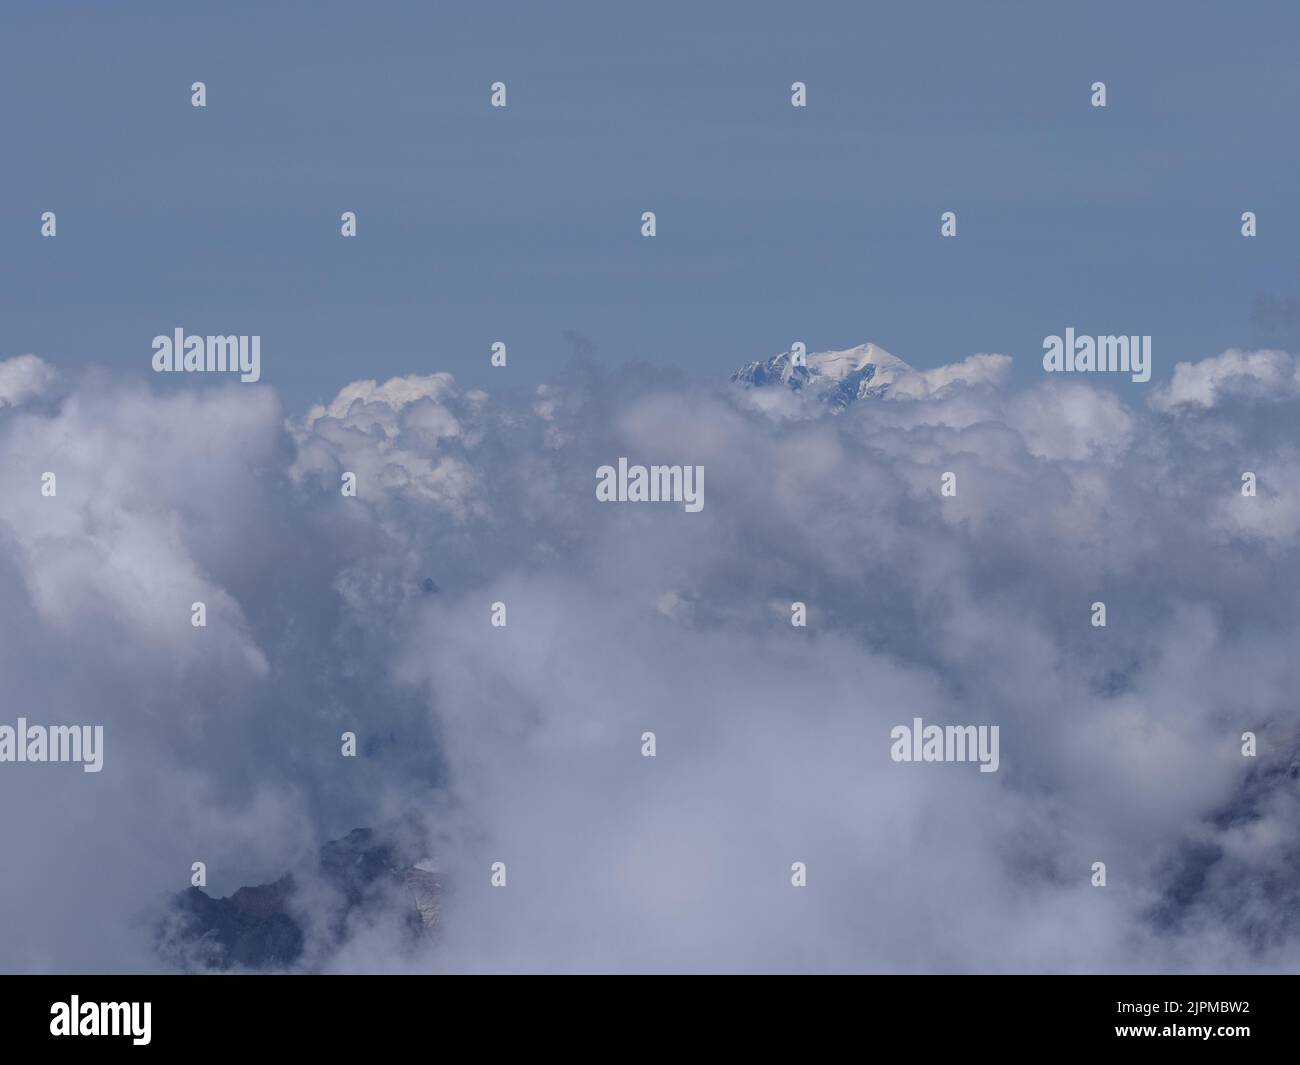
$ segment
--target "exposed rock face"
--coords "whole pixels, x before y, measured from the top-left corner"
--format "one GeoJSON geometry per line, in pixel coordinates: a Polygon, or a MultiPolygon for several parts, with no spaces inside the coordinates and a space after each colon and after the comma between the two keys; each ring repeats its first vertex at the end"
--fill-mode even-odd
{"type": "Polygon", "coordinates": [[[158,950],[164,960],[188,970],[317,968],[342,941],[351,922],[394,920],[412,944],[436,930],[442,878],[425,854],[422,836],[410,823],[404,822],[377,829],[361,828],[322,846],[316,862],[263,885],[242,887],[227,898],[214,898],[195,886],[175,896],[158,929],[158,950]]]}
{"type": "Polygon", "coordinates": [[[1300,821],[1300,731],[1279,729],[1267,737],[1275,753],[1261,756],[1232,797],[1203,821],[1199,838],[1185,842],[1166,869],[1159,899],[1149,910],[1149,916],[1158,929],[1168,932],[1211,922],[1233,930],[1253,952],[1279,948],[1300,935],[1300,850],[1291,843],[1288,828],[1300,821]],[[1262,839],[1272,851],[1271,861],[1263,866],[1254,857],[1262,839]]]}

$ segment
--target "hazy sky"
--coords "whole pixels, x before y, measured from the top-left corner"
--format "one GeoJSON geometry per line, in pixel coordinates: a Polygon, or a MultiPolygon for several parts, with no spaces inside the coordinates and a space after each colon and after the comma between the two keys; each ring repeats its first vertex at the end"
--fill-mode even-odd
{"type": "Polygon", "coordinates": [[[470,385],[487,381],[489,343],[508,343],[514,383],[545,380],[579,343],[607,365],[643,358],[712,379],[802,338],[814,352],[872,340],[922,368],[983,351],[1017,355],[1017,373],[1033,374],[1043,336],[1063,331],[1153,335],[1157,380],[1179,359],[1198,359],[1234,345],[1290,345],[1300,334],[1294,127],[1300,84],[1293,53],[1300,17],[1294,4],[701,4],[167,3],[5,4],[0,45],[0,131],[6,150],[0,185],[0,357],[34,351],[58,367],[100,363],[132,377],[148,374],[149,339],[179,325],[196,332],[261,334],[265,377],[295,405],[328,398],[341,380],[446,369],[470,385]],[[958,239],[939,239],[941,211],[959,212],[958,239]],[[1258,212],[1260,237],[1241,240],[1241,211],[1258,212]],[[338,234],[341,211],[359,213],[359,239],[338,234]],[[489,84],[507,82],[509,107],[489,108],[489,84]],[[40,238],[39,214],[57,212],[59,238],[40,238]],[[1108,108],[1088,106],[1092,81],[1108,83],[1108,108]],[[639,236],[641,211],[658,212],[658,237],[639,236]],[[809,107],[790,107],[792,81],[808,83],[809,107]],[[192,81],[208,84],[208,108],[189,106],[192,81]]]}
{"type": "Polygon", "coordinates": [[[810,5],[6,4],[0,30],[0,720],[104,726],[104,767],[0,764],[0,971],[157,968],[148,916],[205,860],[213,895],[274,879],[325,841],[412,810],[426,819],[452,892],[438,949],[412,957],[367,925],[323,964],[342,970],[1114,971],[1295,970],[1299,958],[1300,536],[1297,70],[1294,5],[810,5]],[[870,339],[925,371],[836,415],[801,392],[730,388],[730,371],[802,339],[813,352],[870,339]],[[151,338],[174,330],[261,336],[261,384],[150,372],[151,338]],[[1042,338],[1071,326],[1086,334],[1151,334],[1152,381],[1042,374],[1042,338]],[[621,458],[706,468],[704,509],[598,503],[596,469],[621,458]],[[1001,728],[1000,769],[891,762],[891,729],[915,719],[1001,728]],[[941,211],[959,212],[958,238],[939,238],[941,211]],[[358,212],[360,237],[339,236],[341,211],[358,212]],[[488,367],[494,340],[510,345],[507,369],[488,367]],[[495,80],[508,83],[509,108],[488,107],[495,80]],[[1108,108],[1088,106],[1093,81],[1108,83],[1108,108]],[[643,210],[658,212],[658,237],[638,235],[643,210]],[[809,107],[789,106],[793,80],[808,83],[809,107]],[[1242,211],[1258,213],[1260,236],[1241,238],[1242,211]],[[192,81],[207,82],[208,108],[190,107],[192,81]],[[494,861],[510,866],[506,890],[488,883],[494,861]],[[343,731],[357,732],[359,757],[340,756],[343,731]],[[45,210],[58,212],[58,237],[39,236],[45,210]]]}

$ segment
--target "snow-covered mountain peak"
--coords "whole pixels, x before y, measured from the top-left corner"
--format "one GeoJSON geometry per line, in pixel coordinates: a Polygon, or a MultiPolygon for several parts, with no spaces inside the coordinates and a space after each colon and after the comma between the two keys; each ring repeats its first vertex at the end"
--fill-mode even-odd
{"type": "Polygon", "coordinates": [[[843,350],[808,354],[801,364],[796,364],[794,353],[787,351],[760,362],[752,362],[732,375],[731,382],[753,387],[783,385],[795,391],[806,390],[834,408],[841,408],[860,398],[882,395],[896,379],[913,371],[911,366],[873,343],[868,342],[843,350]]]}

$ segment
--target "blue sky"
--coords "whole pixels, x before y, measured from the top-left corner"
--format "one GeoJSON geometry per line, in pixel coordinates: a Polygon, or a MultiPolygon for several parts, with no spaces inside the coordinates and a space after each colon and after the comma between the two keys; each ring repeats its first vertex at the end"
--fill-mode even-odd
{"type": "Polygon", "coordinates": [[[330,971],[1296,972],[1300,965],[1300,712],[1300,454],[1296,12],[1280,5],[991,5],[4,4],[0,21],[0,724],[103,725],[103,773],[54,764],[0,765],[0,853],[0,971],[114,971],[160,967],[146,914],[207,862],[212,895],[274,880],[326,841],[415,810],[452,889],[438,946],[412,957],[365,921],[340,945],[334,903],[308,885],[299,896],[312,946],[302,967],[330,971]],[[704,388],[800,339],[813,352],[874,341],[919,368],[836,412],[804,390],[704,388]],[[151,372],[152,338],[174,330],[261,337],[261,385],[151,372]],[[1042,373],[1042,337],[1066,331],[1153,337],[1153,377],[1042,373]],[[704,507],[607,505],[594,492],[601,467],[620,460],[707,467],[704,507]],[[1000,727],[1000,769],[893,762],[892,732],[916,720],[1000,727]],[[359,238],[338,235],[343,210],[359,213],[359,238]],[[957,239],[938,236],[942,211],[959,213],[957,239]],[[808,83],[808,109],[789,107],[792,81],[808,83]],[[488,366],[495,340],[510,345],[507,370],[488,366]],[[496,860],[510,863],[508,892],[487,877],[496,860]],[[1093,81],[1108,83],[1108,108],[1088,106],[1093,81]],[[1258,213],[1260,236],[1240,237],[1242,211],[1258,213]],[[508,83],[509,108],[488,107],[496,80],[508,83]],[[658,212],[659,236],[638,235],[644,210],[658,212]],[[193,80],[208,85],[208,108],[189,106],[193,80]],[[58,212],[58,237],[39,236],[45,210],[58,212]],[[603,371],[566,373],[576,351],[603,371]]]}
{"type": "Polygon", "coordinates": [[[550,380],[580,346],[607,366],[643,359],[712,380],[802,338],[815,351],[873,340],[923,369],[979,352],[1012,353],[1020,379],[1039,375],[1042,336],[1063,331],[1152,334],[1156,383],[1180,360],[1200,359],[1234,345],[1294,347],[1299,339],[1295,119],[1300,87],[1293,51],[1300,20],[1294,5],[788,4],[277,4],[7,4],[0,44],[0,134],[6,147],[0,211],[0,358],[32,351],[59,368],[102,364],[127,377],[149,377],[150,338],[170,329],[263,335],[263,379],[280,389],[291,409],[331,396],[344,380],[447,369],[464,385],[502,384],[487,364],[491,341],[508,343],[512,385],[550,380]],[[937,236],[941,211],[958,211],[958,239],[937,236]],[[337,235],[342,210],[359,213],[359,239],[337,235]],[[1261,236],[1241,239],[1241,211],[1257,211],[1261,236]],[[488,107],[489,84],[507,82],[509,108],[488,107]],[[59,237],[40,238],[39,214],[57,212],[59,237]],[[1088,106],[1092,81],[1108,83],[1108,108],[1088,106]],[[657,211],[659,236],[639,236],[641,211],[657,211]],[[188,104],[193,80],[208,84],[206,111],[188,104]],[[809,107],[790,107],[789,85],[807,82],[809,107]]]}

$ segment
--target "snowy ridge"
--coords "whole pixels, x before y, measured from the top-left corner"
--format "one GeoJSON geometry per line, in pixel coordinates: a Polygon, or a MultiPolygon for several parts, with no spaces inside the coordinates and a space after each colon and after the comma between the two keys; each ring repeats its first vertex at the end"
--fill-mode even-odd
{"type": "Polygon", "coordinates": [[[883,395],[901,377],[915,372],[911,366],[873,343],[865,343],[849,349],[808,354],[802,365],[797,365],[793,352],[785,351],[766,360],[750,363],[730,376],[732,382],[751,387],[785,386],[794,391],[806,391],[835,409],[842,409],[858,399],[883,395]]]}

